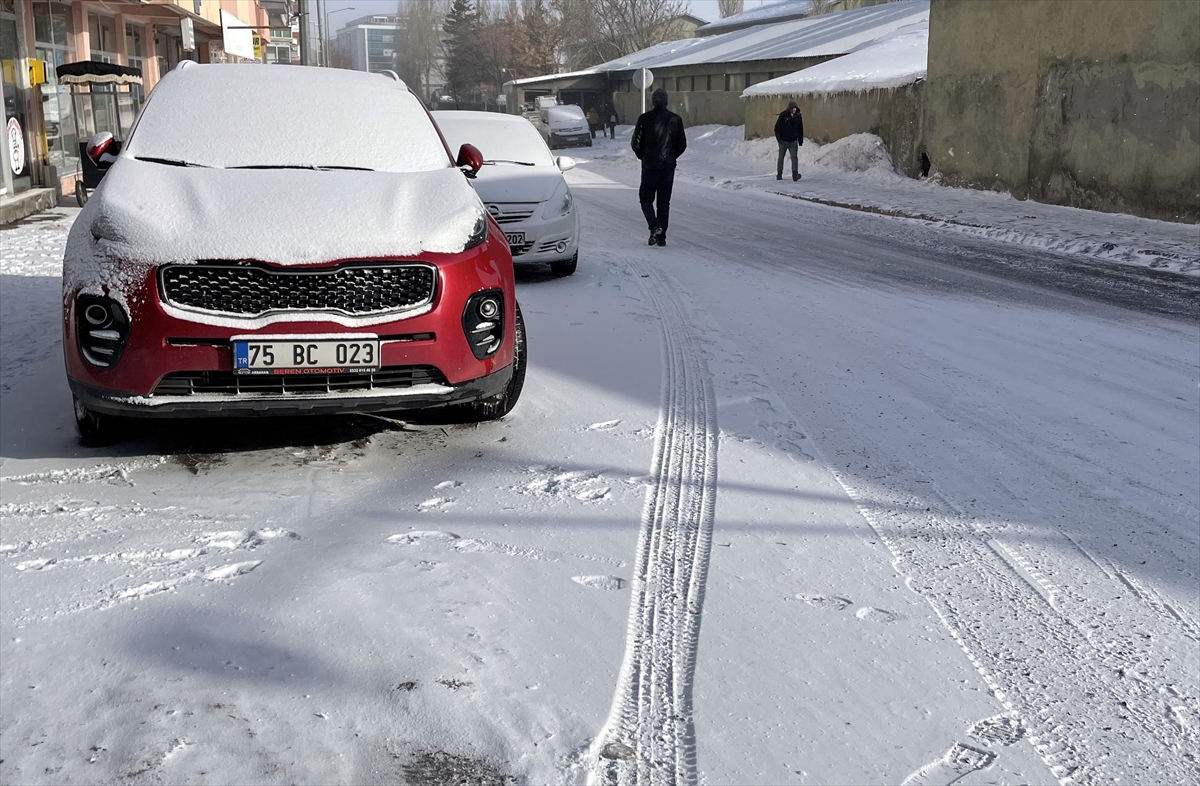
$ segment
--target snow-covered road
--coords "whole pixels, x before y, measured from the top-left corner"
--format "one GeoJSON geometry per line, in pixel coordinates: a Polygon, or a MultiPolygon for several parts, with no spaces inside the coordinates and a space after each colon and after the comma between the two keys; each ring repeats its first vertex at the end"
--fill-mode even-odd
{"type": "Polygon", "coordinates": [[[530,375],[521,405],[502,423],[473,427],[355,418],[157,426],[113,450],[82,449],[74,440],[59,350],[57,261],[71,211],[3,232],[0,452],[0,782],[445,783],[463,775],[485,783],[798,783],[1194,782],[1200,778],[1200,351],[1195,278],[1059,255],[904,220],[831,208],[764,192],[677,180],[668,248],[646,248],[631,165],[602,145],[570,177],[585,223],[580,271],[568,280],[528,274],[518,284],[530,338],[530,375]]]}

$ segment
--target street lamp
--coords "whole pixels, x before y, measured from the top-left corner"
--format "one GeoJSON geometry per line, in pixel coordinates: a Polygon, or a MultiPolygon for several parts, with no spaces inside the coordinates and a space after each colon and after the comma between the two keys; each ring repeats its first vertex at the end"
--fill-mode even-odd
{"type": "Polygon", "coordinates": [[[324,22],[325,34],[322,39],[322,55],[323,65],[328,67],[328,39],[332,34],[332,30],[329,25],[329,17],[334,14],[346,11],[355,10],[354,6],[338,9],[330,13],[325,5],[324,22]]]}

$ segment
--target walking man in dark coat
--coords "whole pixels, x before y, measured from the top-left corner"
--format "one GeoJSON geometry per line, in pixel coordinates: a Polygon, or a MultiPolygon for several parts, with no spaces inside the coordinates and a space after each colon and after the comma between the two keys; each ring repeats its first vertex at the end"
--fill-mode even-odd
{"type": "Polygon", "coordinates": [[[652,94],[652,109],[638,118],[632,137],[631,148],[643,165],[638,197],[650,231],[648,245],[665,246],[672,190],[677,158],[685,152],[687,144],[682,119],[667,109],[668,95],[664,89],[658,88],[652,94]]]}
{"type": "Polygon", "coordinates": [[[787,110],[780,113],[774,128],[774,133],[779,145],[779,152],[777,166],[777,181],[782,179],[785,155],[790,153],[793,182],[798,181],[801,177],[798,168],[798,147],[803,144],[803,121],[798,105],[795,101],[790,101],[787,110]]]}

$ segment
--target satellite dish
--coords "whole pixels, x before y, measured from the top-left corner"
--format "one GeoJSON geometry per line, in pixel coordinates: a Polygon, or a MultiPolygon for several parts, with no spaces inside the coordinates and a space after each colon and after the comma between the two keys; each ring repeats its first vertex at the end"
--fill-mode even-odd
{"type": "Polygon", "coordinates": [[[632,78],[634,86],[640,89],[648,88],[654,82],[654,76],[652,71],[646,68],[636,70],[632,78]]]}

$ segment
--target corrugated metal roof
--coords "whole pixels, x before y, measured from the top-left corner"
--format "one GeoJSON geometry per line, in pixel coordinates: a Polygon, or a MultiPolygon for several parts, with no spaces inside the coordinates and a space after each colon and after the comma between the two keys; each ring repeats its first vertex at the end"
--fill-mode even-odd
{"type": "Polygon", "coordinates": [[[781,0],[781,1],[749,10],[711,22],[698,28],[697,33],[703,35],[709,35],[726,31],[733,28],[741,28],[753,25],[759,25],[806,15],[812,10],[812,0],[781,0]]]}
{"type": "Polygon", "coordinates": [[[665,42],[641,51],[580,71],[519,80],[514,84],[528,84],[605,73],[714,63],[839,56],[903,26],[928,19],[930,0],[904,0],[896,2],[753,27],[701,38],[692,38],[665,42]]]}
{"type": "Polygon", "coordinates": [[[848,53],[857,47],[903,26],[928,18],[929,0],[904,0],[902,1],[747,28],[712,36],[668,42],[594,67],[593,71],[604,72],[713,63],[834,56],[848,53]]]}

